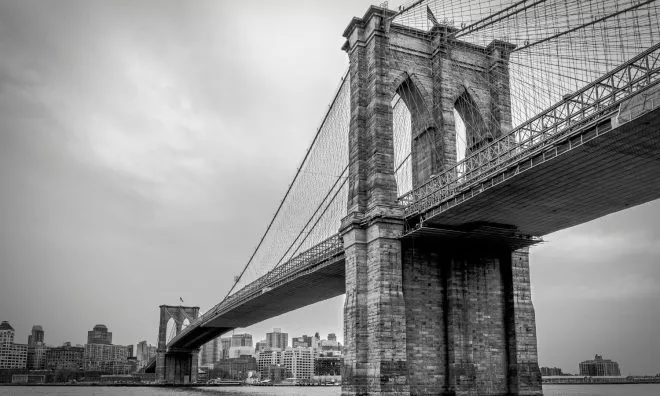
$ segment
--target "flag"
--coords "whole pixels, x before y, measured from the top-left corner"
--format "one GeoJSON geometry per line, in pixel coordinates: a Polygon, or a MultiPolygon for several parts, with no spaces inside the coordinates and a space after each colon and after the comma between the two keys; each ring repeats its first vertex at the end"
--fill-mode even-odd
{"type": "Polygon", "coordinates": [[[427,17],[434,25],[438,25],[439,23],[435,17],[429,6],[427,4],[427,17]]]}
{"type": "Polygon", "coordinates": [[[183,304],[184,301],[180,296],[180,300],[183,304]]]}

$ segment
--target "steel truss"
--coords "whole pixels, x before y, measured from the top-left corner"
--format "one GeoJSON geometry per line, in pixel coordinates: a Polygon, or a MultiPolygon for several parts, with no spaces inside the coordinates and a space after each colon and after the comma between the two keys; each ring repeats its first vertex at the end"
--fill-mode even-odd
{"type": "Polygon", "coordinates": [[[605,117],[610,117],[616,113],[620,104],[660,82],[660,43],[658,43],[573,94],[565,96],[563,100],[522,124],[448,169],[436,177],[399,198],[399,204],[403,206],[405,218],[422,215],[448,201],[497,174],[501,173],[538,152],[549,149],[555,142],[577,132],[596,121],[605,117]]]}

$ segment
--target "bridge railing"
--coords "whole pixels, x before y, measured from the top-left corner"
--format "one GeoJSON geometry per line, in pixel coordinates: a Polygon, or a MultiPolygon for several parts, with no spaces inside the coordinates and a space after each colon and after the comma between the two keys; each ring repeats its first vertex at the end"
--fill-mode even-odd
{"type": "Polygon", "coordinates": [[[265,274],[228,297],[205,313],[183,330],[171,340],[169,344],[172,344],[179,340],[187,333],[213,317],[221,313],[241,304],[250,299],[267,291],[271,288],[306,269],[332,258],[343,252],[343,244],[339,234],[335,234],[265,274]]]}
{"type": "Polygon", "coordinates": [[[565,96],[563,100],[532,118],[458,163],[424,184],[399,198],[399,203],[403,206],[406,217],[423,213],[452,197],[458,192],[504,169],[510,165],[552,142],[568,135],[582,126],[617,111],[616,107],[626,100],[660,82],[660,43],[658,43],[573,94],[565,96]]]}

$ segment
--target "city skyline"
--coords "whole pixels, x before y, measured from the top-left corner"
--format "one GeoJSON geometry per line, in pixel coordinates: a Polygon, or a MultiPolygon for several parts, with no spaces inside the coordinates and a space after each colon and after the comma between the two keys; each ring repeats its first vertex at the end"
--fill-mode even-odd
{"type": "MultiPolygon", "coordinates": [[[[113,331],[116,344],[156,343],[159,304],[199,305],[202,312],[220,301],[251,253],[307,148],[347,63],[341,33],[352,16],[362,14],[371,1],[323,3],[237,4],[202,2],[183,13],[176,2],[164,2],[158,11],[138,1],[124,9],[108,4],[65,2],[55,5],[27,1],[0,4],[0,50],[9,55],[0,59],[0,181],[4,187],[0,205],[5,226],[0,246],[5,274],[0,281],[0,313],[16,330],[16,342],[25,344],[33,324],[43,325],[48,345],[83,344],[91,327],[101,322],[113,331]],[[238,39],[229,33],[248,24],[255,28],[238,39]],[[263,44],[264,36],[278,42],[271,50],[263,44]]],[[[660,202],[656,201],[545,237],[547,242],[530,250],[531,283],[537,322],[539,364],[575,372],[579,362],[599,352],[620,363],[622,374],[658,374],[660,367],[655,359],[660,350],[653,331],[660,326],[660,290],[660,202]]],[[[236,332],[262,335],[279,326],[291,336],[334,333],[343,344],[343,296],[261,322],[236,332]]]]}

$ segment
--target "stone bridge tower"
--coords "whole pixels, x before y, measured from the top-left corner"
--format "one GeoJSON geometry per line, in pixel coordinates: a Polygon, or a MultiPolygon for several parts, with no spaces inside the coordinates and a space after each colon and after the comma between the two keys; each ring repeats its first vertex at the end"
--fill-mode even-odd
{"type": "Polygon", "coordinates": [[[427,32],[389,23],[394,11],[371,6],[363,18],[353,18],[344,33],[350,63],[351,113],[349,139],[349,180],[348,215],[343,219],[341,228],[346,258],[346,296],[344,312],[345,341],[342,395],[393,394],[430,395],[541,395],[541,379],[538,367],[534,310],[531,302],[527,251],[504,244],[477,240],[451,242],[436,235],[403,239],[404,217],[397,201],[397,189],[394,172],[392,99],[398,94],[411,112],[411,139],[412,183],[415,188],[456,162],[454,108],[465,122],[468,153],[511,129],[508,59],[513,46],[497,40],[484,47],[451,39],[451,28],[439,25],[427,32]]]}
{"type": "Polygon", "coordinates": [[[171,318],[174,322],[175,328],[175,335],[179,334],[183,327],[184,322],[192,323],[199,315],[199,307],[191,307],[160,305],[160,318],[158,336],[158,341],[156,367],[156,380],[161,383],[183,384],[196,382],[198,366],[198,351],[168,351],[167,346],[167,326],[171,318]]]}

